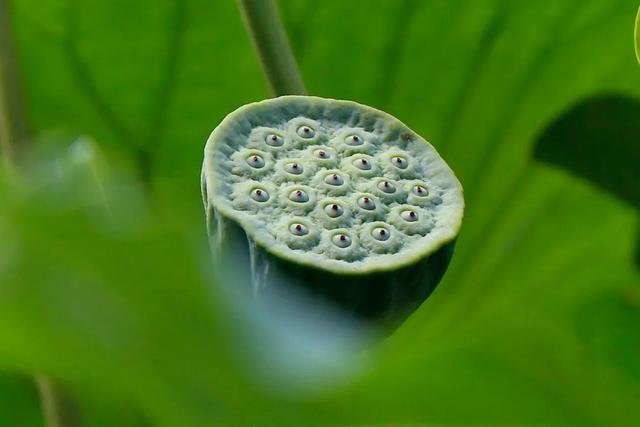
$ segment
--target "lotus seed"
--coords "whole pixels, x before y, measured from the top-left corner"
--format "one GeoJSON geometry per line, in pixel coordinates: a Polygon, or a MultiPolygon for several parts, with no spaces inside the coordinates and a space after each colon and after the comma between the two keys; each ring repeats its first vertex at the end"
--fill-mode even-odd
{"type": "Polygon", "coordinates": [[[378,227],[373,229],[371,233],[373,237],[377,240],[381,241],[385,241],[389,239],[390,235],[390,233],[387,229],[380,227],[378,227]]]}
{"type": "Polygon", "coordinates": [[[370,170],[372,166],[371,167],[371,162],[366,159],[362,158],[359,158],[353,161],[353,165],[362,170],[370,170]]]}
{"type": "Polygon", "coordinates": [[[400,216],[406,221],[410,222],[414,222],[418,220],[418,216],[417,213],[411,210],[405,210],[400,213],[400,216]]]}
{"type": "Polygon", "coordinates": [[[257,169],[262,168],[265,166],[265,162],[263,158],[260,156],[256,155],[252,155],[247,158],[247,164],[252,167],[257,169]]]}
{"type": "Polygon", "coordinates": [[[252,199],[258,202],[264,202],[268,201],[270,196],[269,195],[266,190],[260,189],[253,189],[250,194],[252,199]]]}
{"type": "Polygon", "coordinates": [[[303,170],[302,166],[295,162],[293,162],[285,165],[285,170],[289,173],[296,175],[300,175],[303,171],[303,170]]]}
{"type": "Polygon", "coordinates": [[[343,178],[340,175],[336,174],[330,174],[326,176],[324,180],[327,184],[331,185],[338,186],[342,185],[344,182],[343,178]]]}
{"type": "Polygon", "coordinates": [[[290,225],[289,230],[293,235],[299,236],[303,236],[307,234],[308,234],[308,229],[305,225],[298,223],[294,223],[290,225]]]}
{"type": "Polygon", "coordinates": [[[329,156],[327,152],[319,149],[320,150],[315,150],[314,153],[315,156],[321,159],[325,159],[329,158],[329,156]]]}
{"type": "Polygon", "coordinates": [[[382,191],[389,194],[395,193],[396,189],[394,185],[388,181],[382,181],[378,183],[378,188],[382,191]]]}
{"type": "Polygon", "coordinates": [[[360,207],[367,210],[374,210],[376,206],[374,201],[370,198],[366,196],[364,196],[358,199],[358,203],[359,207],[360,207]]]}
{"type": "Polygon", "coordinates": [[[297,133],[300,137],[308,139],[313,138],[315,135],[315,130],[308,126],[302,126],[297,129],[297,133]]]}
{"type": "Polygon", "coordinates": [[[350,246],[352,243],[352,241],[350,237],[344,234],[337,234],[332,237],[332,242],[337,246],[341,248],[345,248],[350,246]]]}
{"type": "Polygon", "coordinates": [[[283,145],[284,141],[282,137],[276,134],[270,134],[266,136],[265,140],[266,144],[275,147],[279,147],[283,145]]]}
{"type": "Polygon", "coordinates": [[[362,138],[357,135],[351,135],[345,138],[345,142],[347,145],[354,146],[358,146],[363,144],[364,142],[362,138]]]}
{"type": "Polygon", "coordinates": [[[337,204],[327,204],[324,209],[324,210],[328,217],[334,218],[338,217],[342,215],[344,211],[342,207],[337,204]]]}
{"type": "Polygon", "coordinates": [[[423,186],[418,184],[413,187],[412,192],[416,195],[421,197],[425,197],[428,196],[428,190],[423,186]]]}
{"type": "Polygon", "coordinates": [[[393,165],[400,169],[406,169],[408,165],[408,163],[406,159],[402,157],[398,156],[396,156],[392,158],[392,161],[393,165]]]}
{"type": "Polygon", "coordinates": [[[304,191],[300,190],[293,190],[289,195],[289,200],[290,200],[294,202],[303,203],[308,201],[309,199],[308,195],[304,191]]]}

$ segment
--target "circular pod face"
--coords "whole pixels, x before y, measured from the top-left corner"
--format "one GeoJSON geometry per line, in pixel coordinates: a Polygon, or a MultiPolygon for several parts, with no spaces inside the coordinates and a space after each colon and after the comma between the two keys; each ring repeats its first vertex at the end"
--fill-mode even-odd
{"type": "Polygon", "coordinates": [[[203,169],[203,182],[206,206],[218,215],[238,224],[253,241],[273,256],[297,264],[338,274],[361,275],[407,267],[428,257],[455,238],[460,228],[464,205],[462,187],[451,170],[431,145],[395,118],[385,113],[357,103],[304,96],[284,96],[247,105],[228,115],[211,135],[206,145],[203,169]]]}

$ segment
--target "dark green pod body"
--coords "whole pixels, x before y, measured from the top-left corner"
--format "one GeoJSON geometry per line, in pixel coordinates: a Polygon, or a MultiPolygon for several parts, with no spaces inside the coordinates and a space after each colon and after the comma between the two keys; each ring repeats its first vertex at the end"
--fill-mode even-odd
{"type": "Polygon", "coordinates": [[[394,270],[353,275],[343,275],[291,262],[272,255],[265,249],[257,245],[252,247],[251,239],[234,220],[216,215],[214,208],[209,208],[207,215],[213,253],[217,269],[232,286],[244,286],[246,293],[259,296],[271,293],[283,294],[292,290],[333,305],[358,321],[392,330],[398,326],[429,297],[445,273],[453,253],[455,241],[448,243],[429,256],[414,264],[394,270]]]}
{"type": "Polygon", "coordinates": [[[396,119],[384,113],[355,103],[310,97],[289,96],[245,106],[228,116],[212,134],[205,150],[202,187],[209,232],[218,270],[229,284],[252,291],[253,296],[283,295],[287,292],[299,293],[337,308],[350,316],[391,329],[395,328],[430,295],[442,277],[451,258],[463,211],[462,188],[452,172],[431,146],[396,119]]]}

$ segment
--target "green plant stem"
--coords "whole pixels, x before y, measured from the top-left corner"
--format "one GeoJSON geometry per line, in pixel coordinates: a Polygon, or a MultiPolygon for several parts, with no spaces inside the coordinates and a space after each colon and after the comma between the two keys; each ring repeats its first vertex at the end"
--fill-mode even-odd
{"type": "Polygon", "coordinates": [[[36,378],[36,383],[40,397],[42,409],[46,427],[78,427],[82,425],[77,409],[71,398],[67,393],[45,376],[39,375],[36,378]]]}
{"type": "Polygon", "coordinates": [[[634,41],[636,57],[636,58],[639,64],[640,62],[640,6],[639,8],[636,17],[634,29],[634,41]]]}
{"type": "Polygon", "coordinates": [[[18,62],[12,30],[10,15],[10,5],[9,0],[0,0],[0,150],[3,163],[9,172],[15,171],[16,158],[17,152],[28,140],[27,122],[24,108],[21,82],[18,67],[18,62]]]}
{"type": "MultiPolygon", "coordinates": [[[[17,172],[17,159],[24,151],[29,138],[29,133],[24,103],[24,98],[10,16],[10,0],[0,0],[0,154],[6,170],[11,176],[17,172]]],[[[44,420],[46,427],[77,427],[81,425],[76,409],[69,395],[62,391],[51,380],[44,376],[36,375],[35,381],[40,396],[44,420]]]]}
{"type": "Polygon", "coordinates": [[[245,23],[261,62],[272,92],[276,96],[292,94],[303,95],[307,93],[304,83],[276,7],[274,0],[237,0],[245,23]]]}

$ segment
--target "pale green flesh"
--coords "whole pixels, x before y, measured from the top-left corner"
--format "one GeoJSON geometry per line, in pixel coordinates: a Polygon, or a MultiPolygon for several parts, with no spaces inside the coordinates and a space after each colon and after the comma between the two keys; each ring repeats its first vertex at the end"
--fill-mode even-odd
{"type": "Polygon", "coordinates": [[[221,214],[237,222],[256,243],[278,257],[300,264],[347,274],[359,274],[395,269],[411,264],[429,255],[456,237],[461,223],[464,203],[461,185],[434,148],[399,121],[386,113],[352,102],[300,96],[286,96],[244,106],[232,113],[213,131],[206,145],[203,175],[206,203],[221,214]],[[385,180],[397,189],[389,195],[378,187],[385,180]],[[341,185],[328,184],[335,172],[342,179],[341,185]],[[332,218],[332,205],[337,204],[340,215],[332,218]],[[416,185],[426,191],[417,195],[416,185]],[[350,243],[345,248],[341,235],[350,243]],[[416,218],[409,218],[407,212],[414,212],[416,218]],[[322,158],[318,153],[319,149],[326,154],[322,158]]]}

